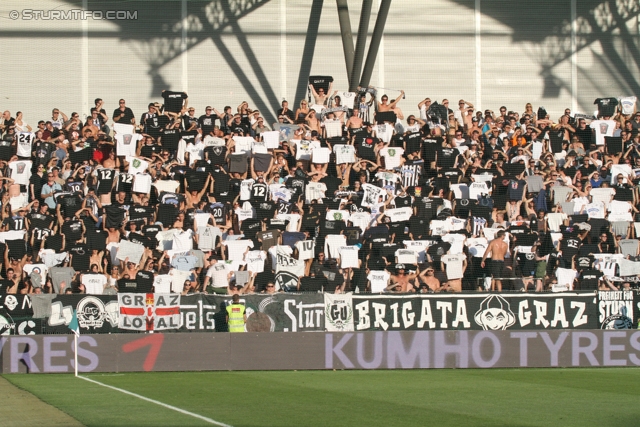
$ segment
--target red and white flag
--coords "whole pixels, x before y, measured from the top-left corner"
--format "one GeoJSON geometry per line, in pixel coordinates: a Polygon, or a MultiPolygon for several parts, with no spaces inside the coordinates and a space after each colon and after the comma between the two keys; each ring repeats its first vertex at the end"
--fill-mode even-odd
{"type": "Polygon", "coordinates": [[[118,293],[119,314],[119,328],[124,329],[142,331],[147,331],[177,329],[180,327],[180,294],[156,294],[118,293]]]}

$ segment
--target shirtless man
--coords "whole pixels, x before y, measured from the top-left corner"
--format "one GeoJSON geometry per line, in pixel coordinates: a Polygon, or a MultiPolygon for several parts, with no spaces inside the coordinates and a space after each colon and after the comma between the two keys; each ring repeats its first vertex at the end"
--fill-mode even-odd
{"type": "Polygon", "coordinates": [[[322,134],[322,128],[321,130],[320,122],[317,117],[316,114],[315,110],[310,110],[310,111],[306,117],[306,122],[308,129],[312,131],[314,130],[318,132],[318,134],[322,134]]]}
{"type": "Polygon", "coordinates": [[[352,115],[347,121],[346,124],[347,127],[350,131],[354,129],[361,129],[363,126],[363,119],[356,115],[352,115]]]}
{"type": "Polygon", "coordinates": [[[481,267],[485,269],[485,262],[490,253],[491,255],[490,272],[493,278],[492,280],[491,289],[493,291],[497,289],[498,293],[502,291],[502,281],[497,279],[501,278],[504,268],[505,262],[504,258],[508,248],[507,244],[504,242],[505,230],[500,230],[495,234],[495,239],[490,242],[482,258],[481,267]]]}
{"type": "Polygon", "coordinates": [[[436,292],[440,289],[441,285],[439,280],[435,276],[433,267],[429,266],[424,271],[420,273],[420,278],[422,282],[426,284],[432,292],[436,292]]]}
{"type": "MultiPolygon", "coordinates": [[[[324,93],[324,88],[320,87],[316,93],[316,91],[313,85],[310,84],[309,87],[314,98],[316,106],[317,105],[326,105],[328,101],[328,93],[324,93]]],[[[330,93],[332,90],[333,83],[331,81],[329,84],[328,92],[330,93]]]]}
{"type": "Polygon", "coordinates": [[[407,293],[416,291],[415,280],[418,276],[414,273],[409,275],[404,268],[398,268],[395,274],[391,276],[391,284],[385,289],[388,291],[400,293],[407,293]]]}
{"type": "MultiPolygon", "coordinates": [[[[392,102],[388,104],[388,97],[386,94],[381,97],[381,102],[378,103],[378,112],[385,112],[395,110],[396,106],[401,99],[401,97],[400,96],[392,102]]],[[[401,94],[403,97],[405,94],[403,90],[402,89],[401,94]]]]}

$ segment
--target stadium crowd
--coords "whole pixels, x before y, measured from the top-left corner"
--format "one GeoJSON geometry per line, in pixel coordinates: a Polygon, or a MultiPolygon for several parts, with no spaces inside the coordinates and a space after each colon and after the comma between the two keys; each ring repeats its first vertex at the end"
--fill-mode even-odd
{"type": "Polygon", "coordinates": [[[99,98],[85,121],[75,112],[68,116],[54,107],[52,117],[30,126],[21,112],[4,112],[0,121],[0,174],[2,179],[0,253],[3,258],[0,285],[1,293],[67,293],[112,294],[119,292],[239,293],[295,291],[372,292],[548,291],[632,288],[640,272],[639,243],[640,116],[634,98],[597,98],[597,115],[572,114],[568,109],[557,119],[527,103],[523,112],[503,106],[496,111],[477,111],[470,101],[462,100],[455,106],[425,98],[413,114],[403,114],[403,91],[394,100],[370,87],[355,93],[335,91],[327,80],[309,87],[309,96],[294,109],[284,100],[271,127],[247,102],[220,110],[209,106],[196,113],[185,92],[162,91],[162,102],[149,103],[148,110],[137,116],[122,98],[110,116],[99,98]]]}

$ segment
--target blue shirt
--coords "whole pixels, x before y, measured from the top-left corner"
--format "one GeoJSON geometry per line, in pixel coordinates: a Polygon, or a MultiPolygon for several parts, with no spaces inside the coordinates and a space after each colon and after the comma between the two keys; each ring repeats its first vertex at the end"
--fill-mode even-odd
{"type": "MultiPolygon", "coordinates": [[[[52,193],[58,191],[62,191],[62,188],[60,184],[55,181],[51,186],[47,183],[44,184],[41,191],[41,196],[52,193]]],[[[55,209],[57,204],[55,199],[52,194],[52,197],[47,197],[44,201],[50,209],[55,209]]]]}

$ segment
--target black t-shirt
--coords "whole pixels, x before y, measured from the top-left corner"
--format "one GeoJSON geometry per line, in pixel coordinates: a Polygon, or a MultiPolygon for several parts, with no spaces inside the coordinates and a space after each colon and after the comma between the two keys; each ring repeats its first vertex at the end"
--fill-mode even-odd
{"type": "Polygon", "coordinates": [[[212,174],[214,181],[214,195],[218,195],[222,193],[227,193],[229,190],[229,179],[230,181],[229,175],[223,172],[219,169],[213,169],[212,174]]]}
{"type": "Polygon", "coordinates": [[[154,208],[150,206],[134,205],[129,208],[129,216],[131,220],[140,220],[146,218],[150,221],[153,218],[154,208]]]}
{"type": "Polygon", "coordinates": [[[106,249],[106,240],[108,236],[105,231],[93,228],[94,229],[87,229],[86,238],[88,250],[96,250],[101,251],[106,249]]]}
{"type": "Polygon", "coordinates": [[[123,224],[126,211],[120,206],[109,205],[104,207],[104,211],[106,215],[105,227],[109,228],[120,228],[123,224]]]}
{"type": "Polygon", "coordinates": [[[30,185],[33,185],[33,192],[36,197],[37,198],[41,200],[42,200],[41,195],[41,191],[43,186],[46,182],[46,177],[38,175],[39,174],[35,173],[30,176],[29,181],[30,185]]]}
{"type": "Polygon", "coordinates": [[[142,228],[142,233],[145,237],[149,238],[152,243],[155,243],[155,246],[157,246],[157,241],[156,236],[162,229],[160,226],[153,224],[149,225],[147,225],[142,228]]]}
{"type": "Polygon", "coordinates": [[[439,271],[441,270],[441,266],[440,261],[442,256],[446,254],[451,248],[451,244],[447,242],[438,242],[428,248],[427,252],[430,256],[432,260],[432,264],[434,268],[434,270],[439,271]]]}
{"type": "Polygon", "coordinates": [[[444,138],[438,137],[433,138],[425,138],[422,145],[422,158],[429,162],[435,161],[438,148],[442,147],[443,139],[444,138]]]}
{"type": "Polygon", "coordinates": [[[306,276],[301,278],[299,291],[304,292],[319,292],[323,290],[323,289],[327,287],[328,283],[327,279],[323,276],[313,277],[308,277],[306,276]]]}
{"type": "Polygon", "coordinates": [[[33,247],[34,249],[38,249],[41,247],[41,243],[46,237],[52,235],[54,231],[49,228],[46,228],[32,227],[31,232],[34,239],[33,247]]]}
{"type": "Polygon", "coordinates": [[[269,188],[265,183],[255,182],[251,188],[250,201],[251,199],[252,204],[255,203],[263,202],[267,200],[269,193],[269,188]]]}
{"type": "Polygon", "coordinates": [[[136,278],[124,278],[117,281],[118,291],[120,293],[138,293],[139,291],[137,290],[138,286],[138,282],[137,282],[136,278]]]}
{"type": "Polygon", "coordinates": [[[183,104],[183,100],[189,98],[185,92],[175,92],[166,90],[162,92],[162,96],[164,99],[164,109],[169,112],[178,113],[182,110],[183,104]]]}
{"type": "Polygon", "coordinates": [[[277,110],[277,116],[283,115],[287,116],[290,120],[294,121],[295,119],[295,114],[293,110],[287,109],[287,111],[282,111],[285,109],[281,108],[277,110]]]}
{"type": "Polygon", "coordinates": [[[579,271],[592,269],[595,259],[596,258],[592,255],[583,255],[579,254],[575,261],[576,269],[579,271]]]}
{"type": "Polygon", "coordinates": [[[517,256],[518,264],[521,270],[521,274],[525,277],[532,277],[535,273],[536,266],[535,253],[519,253],[517,256]]]}
{"type": "Polygon", "coordinates": [[[618,104],[618,100],[615,98],[597,98],[593,103],[598,105],[598,117],[606,117],[606,116],[610,117],[614,116],[616,108],[618,104]]]}
{"type": "Polygon", "coordinates": [[[153,287],[154,277],[153,273],[149,271],[142,270],[137,272],[136,279],[138,285],[136,289],[136,293],[150,293],[153,287]]]}
{"type": "Polygon", "coordinates": [[[201,191],[204,187],[206,183],[208,177],[208,173],[190,169],[186,172],[185,176],[188,186],[189,191],[201,191]]]}
{"type": "Polygon", "coordinates": [[[308,180],[297,176],[293,176],[288,178],[285,182],[285,187],[289,188],[294,190],[296,195],[303,195],[306,187],[308,180]]]}
{"type": "Polygon", "coordinates": [[[198,121],[199,125],[202,130],[202,135],[205,136],[210,134],[213,130],[215,125],[215,121],[219,118],[216,114],[212,114],[208,116],[206,114],[199,116],[198,121]]]}
{"type": "Polygon", "coordinates": [[[15,231],[23,230],[25,227],[25,218],[23,217],[16,216],[7,218],[3,221],[3,225],[7,225],[9,230],[17,230],[15,231]]]}
{"type": "Polygon", "coordinates": [[[601,271],[594,269],[586,269],[581,272],[579,283],[580,283],[580,290],[597,290],[600,279],[603,277],[603,273],[601,271]]]}
{"type": "Polygon", "coordinates": [[[267,219],[273,218],[276,208],[275,203],[270,201],[260,202],[255,204],[254,206],[256,209],[257,218],[261,220],[266,218],[267,219]]]}
{"type": "Polygon", "coordinates": [[[77,271],[89,271],[90,265],[90,253],[86,245],[81,243],[76,244],[68,248],[72,259],[71,266],[77,271]]]}
{"type": "Polygon", "coordinates": [[[180,129],[172,128],[168,128],[163,130],[161,134],[161,139],[162,147],[167,150],[171,153],[175,153],[177,150],[179,141],[180,141],[182,133],[180,129]]]}
{"type": "Polygon", "coordinates": [[[301,231],[309,231],[314,232],[315,228],[318,224],[320,218],[320,214],[316,211],[307,213],[302,216],[301,225],[301,231]]]}
{"type": "Polygon", "coordinates": [[[205,158],[211,161],[211,165],[224,165],[227,152],[227,146],[209,146],[204,149],[205,158]]]}
{"type": "Polygon", "coordinates": [[[457,157],[459,153],[458,149],[447,147],[440,147],[437,151],[437,166],[444,168],[453,168],[457,157]]]}
{"type": "Polygon", "coordinates": [[[162,147],[160,145],[156,144],[147,145],[145,144],[141,149],[140,153],[142,157],[149,158],[153,158],[154,154],[158,154],[162,151],[162,147]]]}
{"type": "Polygon", "coordinates": [[[82,221],[76,220],[72,220],[66,221],[62,224],[61,230],[65,237],[67,242],[72,243],[70,242],[75,242],[82,239],[83,231],[83,225],[82,221]]]}
{"type": "Polygon", "coordinates": [[[151,115],[147,114],[144,120],[143,124],[144,124],[145,133],[151,136],[155,139],[159,138],[162,134],[162,129],[169,123],[169,119],[167,116],[163,115],[158,116],[157,114],[151,115]]]}
{"type": "Polygon", "coordinates": [[[359,157],[371,161],[375,162],[376,158],[374,148],[378,142],[378,138],[368,135],[367,135],[361,139],[359,144],[356,144],[357,149],[359,157]]]}
{"type": "Polygon", "coordinates": [[[115,109],[113,114],[114,120],[116,123],[127,124],[132,124],[132,120],[135,117],[133,112],[129,107],[125,107],[124,111],[120,110],[120,108],[115,109]]]}
{"type": "Polygon", "coordinates": [[[35,162],[40,165],[47,165],[56,149],[55,143],[40,141],[35,144],[33,151],[35,152],[36,160],[35,162]]]}
{"type": "Polygon", "coordinates": [[[45,236],[45,249],[51,249],[59,253],[62,249],[63,242],[63,238],[62,235],[58,234],[52,234],[54,235],[45,236]]]}
{"type": "Polygon", "coordinates": [[[588,126],[584,129],[576,128],[575,134],[579,139],[582,143],[586,151],[587,150],[588,151],[592,143],[592,129],[588,126]]]}
{"type": "Polygon", "coordinates": [[[98,178],[97,195],[107,194],[111,191],[116,174],[115,170],[111,169],[103,168],[96,171],[96,172],[98,178]]]}

